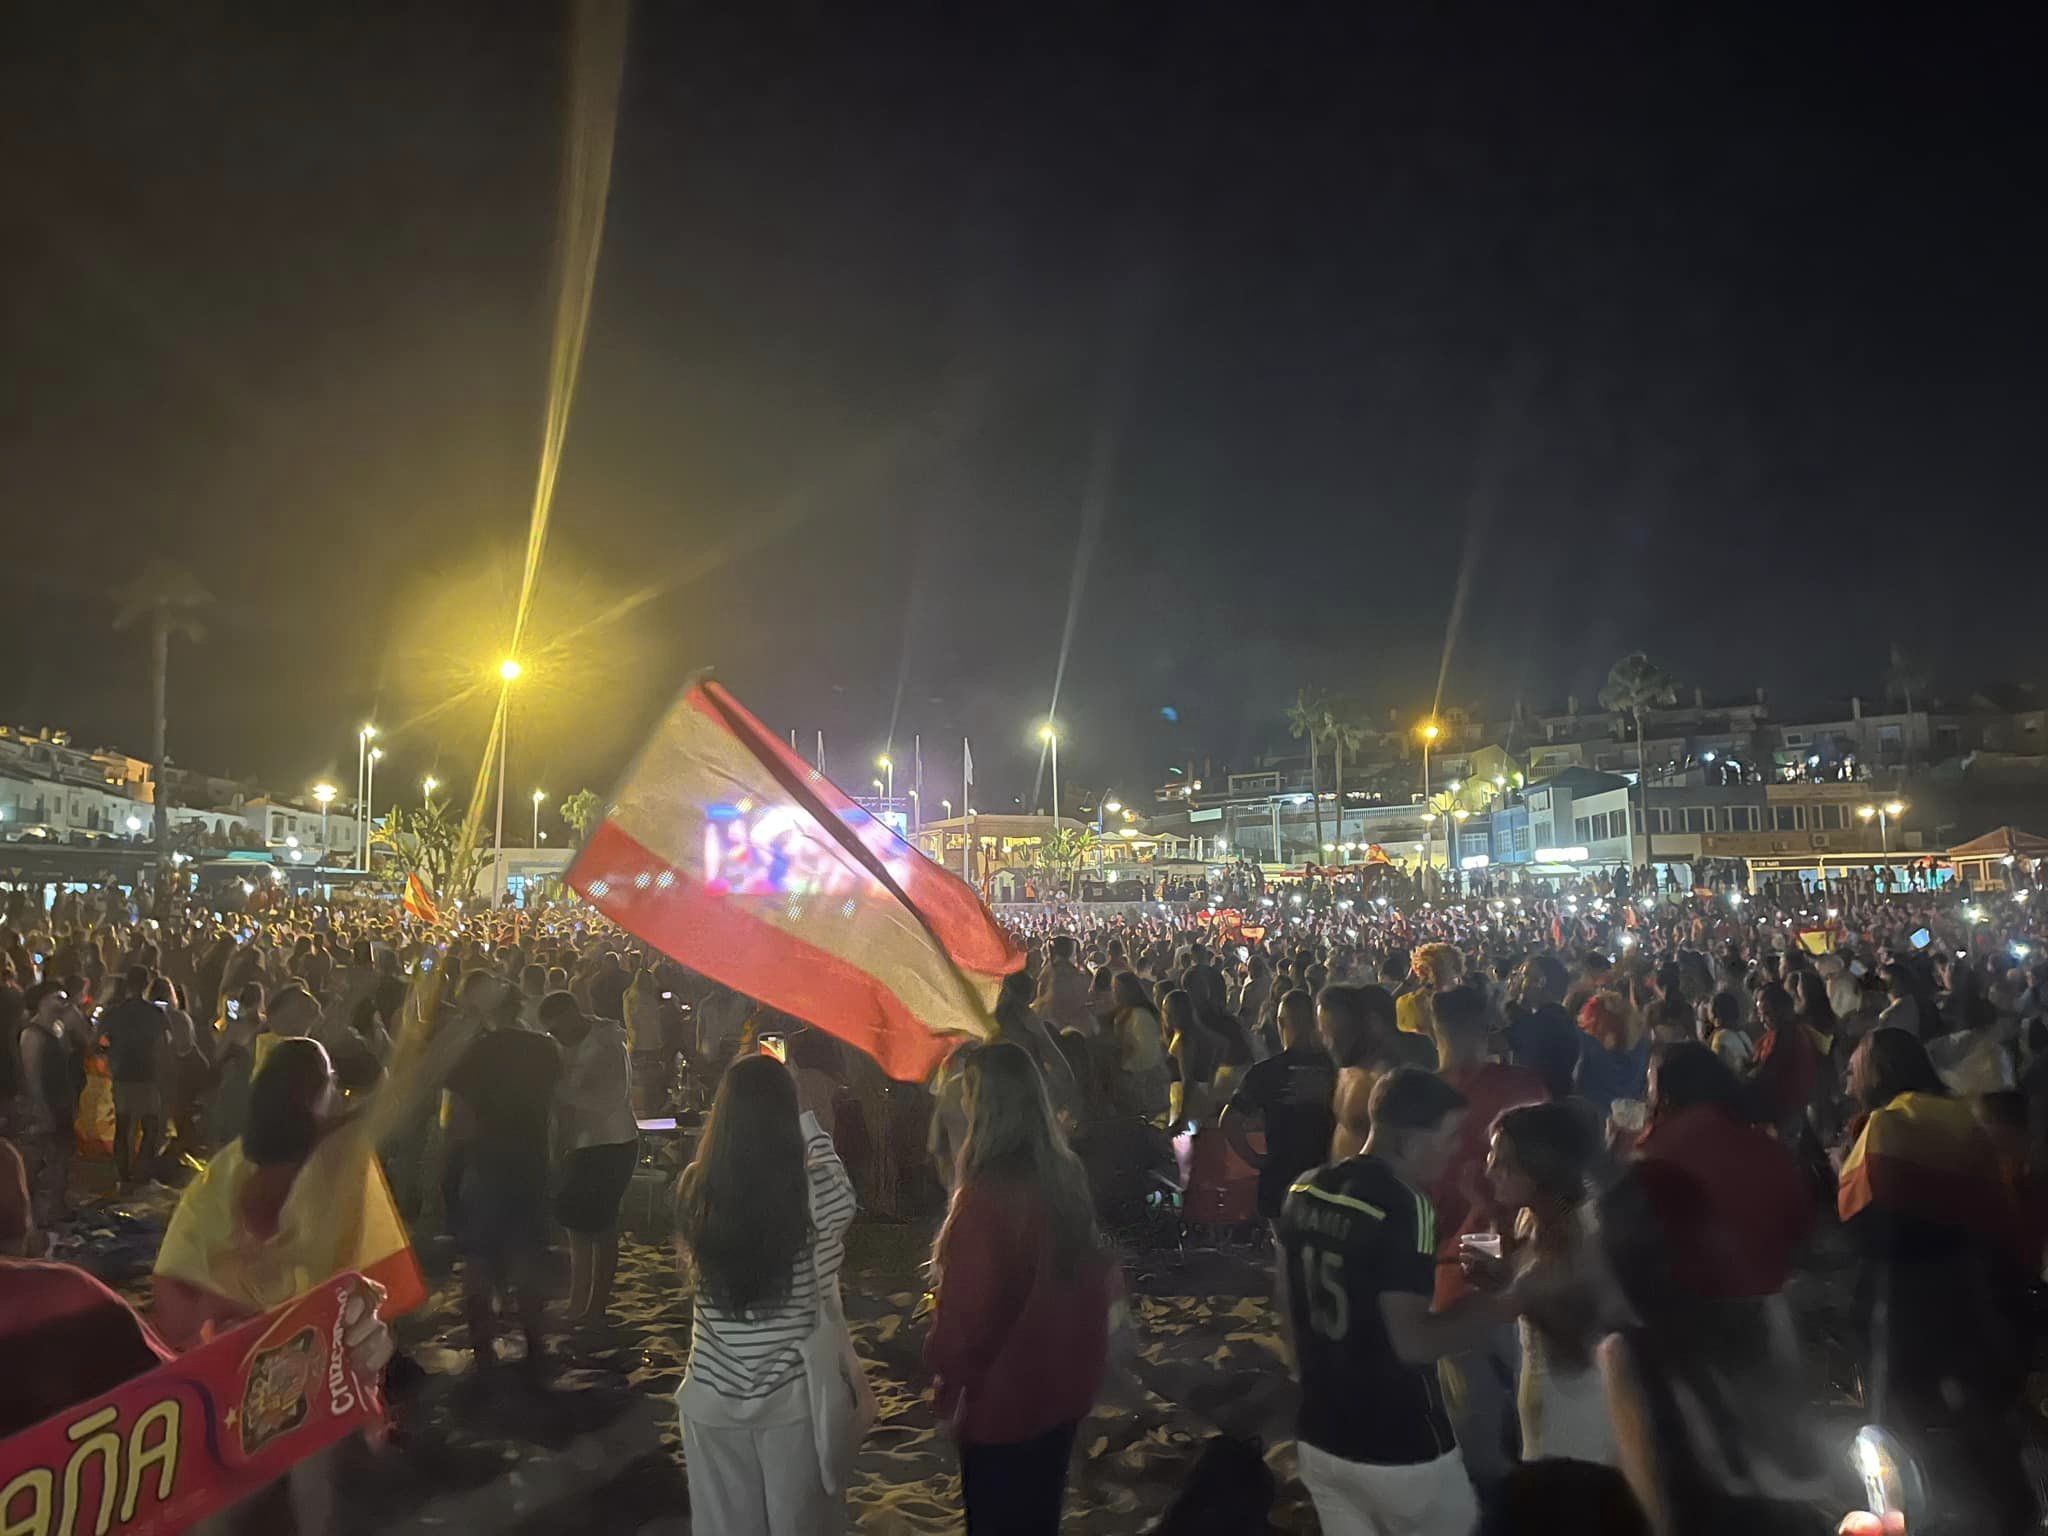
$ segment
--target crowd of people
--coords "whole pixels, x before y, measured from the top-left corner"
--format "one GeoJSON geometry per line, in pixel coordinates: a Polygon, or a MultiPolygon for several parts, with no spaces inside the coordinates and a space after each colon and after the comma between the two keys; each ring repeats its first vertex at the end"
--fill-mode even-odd
{"type": "MultiPolygon", "coordinates": [[[[117,890],[7,905],[0,927],[0,1235],[9,1297],[90,1256],[70,1237],[79,1145],[104,1147],[115,1188],[180,1185],[134,1370],[368,1259],[376,1232],[451,1235],[476,1367],[546,1386],[554,1324],[602,1329],[617,1261],[620,1208],[650,1115],[698,1129],[676,1184],[676,1245],[693,1293],[692,1358],[677,1400],[699,1529],[803,1533],[838,1528],[858,1437],[872,1411],[838,1297],[855,1210],[897,1219],[943,1208],[931,1253],[927,1357],[935,1403],[957,1446],[970,1531],[1056,1530],[1075,1438],[1129,1334],[1116,1247],[1193,1208],[1190,1166],[1243,1179],[1247,1230],[1270,1242],[1299,1397],[1297,1466],[1326,1532],[1655,1531],[1823,1529],[1847,1464],[1817,1423],[1787,1282],[1819,1252],[1854,1264],[1861,1414],[1922,1457],[1958,1530],[2030,1530],[2038,1517],[2023,1465],[2030,1308],[2048,1228],[2048,963],[2035,894],[1895,891],[1857,880],[1762,892],[1624,878],[1423,898],[1341,879],[1196,891],[1141,916],[1071,907],[1016,925],[1028,962],[1002,986],[989,1040],[957,1049],[929,1086],[890,1085],[865,1057],[648,952],[580,906],[484,913],[430,928],[379,902],[150,920],[117,890]],[[558,1235],[569,1256],[566,1298],[548,1258],[558,1235]]],[[[1198,1469],[1165,1530],[1262,1529],[1263,1512],[1198,1469]]],[[[42,1417],[56,1382],[0,1413],[0,1436],[42,1417]]],[[[102,1390],[106,1373],[82,1366],[65,1402],[102,1390]]],[[[1265,1474],[1255,1455],[1234,1479],[1240,1496],[1265,1474]]]]}

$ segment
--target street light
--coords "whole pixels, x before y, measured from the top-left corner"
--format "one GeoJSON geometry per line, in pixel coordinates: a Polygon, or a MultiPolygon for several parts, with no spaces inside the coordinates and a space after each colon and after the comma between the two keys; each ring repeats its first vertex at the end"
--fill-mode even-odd
{"type": "Polygon", "coordinates": [[[952,803],[950,799],[942,798],[941,803],[946,818],[950,820],[952,813],[952,803]]]}
{"type": "Polygon", "coordinates": [[[439,781],[433,776],[429,775],[422,780],[423,798],[423,803],[430,806],[433,793],[439,786],[439,781]]]}
{"type": "MultiPolygon", "coordinates": [[[[1422,769],[1425,806],[1430,802],[1429,769],[1429,753],[1431,744],[1437,740],[1440,734],[1440,727],[1433,721],[1427,721],[1418,729],[1422,742],[1422,769]]],[[[1424,847],[1424,881],[1426,885],[1429,870],[1433,867],[1433,837],[1432,818],[1425,816],[1426,831],[1424,847]]]]}
{"type": "Polygon", "coordinates": [[[337,791],[333,785],[323,782],[313,787],[313,795],[322,812],[322,844],[321,861],[324,862],[329,844],[329,813],[331,804],[336,797],[337,791]]]}
{"type": "Polygon", "coordinates": [[[884,770],[887,777],[886,797],[893,802],[894,798],[893,783],[893,758],[887,754],[882,754],[876,760],[876,766],[884,770]]]}
{"type": "Polygon", "coordinates": [[[501,905],[505,890],[506,874],[504,855],[504,806],[509,747],[510,711],[510,686],[523,675],[523,668],[517,660],[509,657],[501,661],[497,670],[502,683],[500,709],[500,755],[498,774],[493,871],[493,906],[501,905]]]}
{"type": "Polygon", "coordinates": [[[1908,807],[1901,801],[1895,799],[1879,805],[1866,804],[1859,807],[1856,814],[1866,823],[1875,818],[1879,822],[1881,837],[1881,852],[1889,853],[1888,829],[1889,821],[1902,815],[1908,807]]]}
{"type": "Polygon", "coordinates": [[[1056,829],[1060,813],[1059,806],[1059,735],[1053,722],[1048,721],[1039,729],[1040,740],[1049,745],[1051,765],[1052,815],[1056,829]]]}
{"type": "Polygon", "coordinates": [[[376,764],[385,755],[382,747],[369,747],[366,757],[365,795],[362,811],[361,836],[362,869],[369,870],[369,842],[373,816],[372,807],[374,800],[374,779],[376,764]]]}
{"type": "MultiPolygon", "coordinates": [[[[358,732],[359,749],[356,817],[357,815],[359,846],[357,852],[359,861],[366,857],[368,841],[368,806],[369,802],[368,779],[369,743],[379,734],[374,723],[365,723],[358,732]]],[[[359,863],[359,867],[366,869],[367,863],[359,863]]]]}
{"type": "Polygon", "coordinates": [[[537,788],[532,792],[533,818],[533,847],[538,848],[541,840],[540,835],[539,822],[540,808],[546,797],[546,791],[537,788]]]}

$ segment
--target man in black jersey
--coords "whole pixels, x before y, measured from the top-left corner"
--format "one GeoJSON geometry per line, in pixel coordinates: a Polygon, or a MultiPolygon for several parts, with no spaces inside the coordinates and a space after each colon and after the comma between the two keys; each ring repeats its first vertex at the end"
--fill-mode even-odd
{"type": "Polygon", "coordinates": [[[1370,1093],[1371,1131],[1361,1155],[1306,1173],[1291,1186],[1277,1229],[1285,1297],[1302,1391],[1298,1428],[1300,1470],[1327,1536],[1469,1536],[1479,1510],[1444,1404],[1434,1363],[1443,1356],[1476,1345],[1507,1315],[1500,1300],[1479,1294],[1432,1314],[1437,1242],[1435,1212],[1424,1190],[1438,1177],[1452,1149],[1466,1102],[1456,1090],[1432,1074],[1405,1067],[1383,1077],[1370,1093]]]}

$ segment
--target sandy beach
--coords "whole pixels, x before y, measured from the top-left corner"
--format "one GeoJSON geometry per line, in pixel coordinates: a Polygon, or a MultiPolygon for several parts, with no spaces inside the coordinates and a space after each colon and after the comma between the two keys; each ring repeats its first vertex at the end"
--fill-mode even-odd
{"type": "MultiPolygon", "coordinates": [[[[342,1529],[348,1533],[517,1532],[523,1535],[594,1531],[675,1536],[693,1531],[674,1395],[689,1350],[690,1295],[668,1247],[626,1236],[610,1328],[555,1335],[553,1390],[536,1394],[511,1370],[479,1381],[464,1334],[451,1257],[436,1243],[421,1250],[435,1294],[398,1328],[403,1347],[425,1374],[401,1411],[401,1444],[348,1452],[342,1529]]],[[[1219,1430],[1260,1436],[1283,1488],[1273,1524],[1284,1532],[1316,1529],[1293,1472],[1290,1389],[1264,1255],[1239,1247],[1125,1253],[1136,1333],[1135,1353],[1079,1436],[1067,1510],[1072,1528],[1112,1536],[1146,1531],[1167,1507],[1205,1439],[1219,1430]]],[[[843,1289],[854,1336],[880,1402],[880,1418],[863,1451],[849,1499],[849,1529],[885,1536],[960,1530],[957,1460],[936,1422],[923,1369],[922,1266],[932,1227],[861,1221],[854,1227],[843,1289]]],[[[82,1233],[89,1247],[69,1252],[140,1303],[147,1300],[147,1269],[170,1205],[169,1196],[93,1207],[82,1233]]],[[[513,1360],[523,1347],[510,1336],[500,1341],[501,1358],[513,1360]]]]}

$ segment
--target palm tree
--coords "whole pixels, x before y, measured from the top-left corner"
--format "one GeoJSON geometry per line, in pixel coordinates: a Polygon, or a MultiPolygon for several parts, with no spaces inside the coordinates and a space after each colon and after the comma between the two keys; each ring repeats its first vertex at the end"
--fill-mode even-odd
{"type": "MultiPolygon", "coordinates": [[[[1648,816],[1648,784],[1646,766],[1643,715],[1646,710],[1671,707],[1676,701],[1676,686],[1672,678],[1657,667],[1639,650],[1615,662],[1598,697],[1602,708],[1628,715],[1634,724],[1637,746],[1640,811],[1638,820],[1643,832],[1646,861],[1651,849],[1648,816]]],[[[1631,864],[1635,862],[1635,848],[1630,849],[1631,864]]]]}
{"type": "Polygon", "coordinates": [[[587,787],[565,798],[558,810],[564,821],[576,832],[579,846],[586,841],[590,831],[602,817],[604,807],[599,797],[587,787]]]}
{"type": "Polygon", "coordinates": [[[1075,871],[1095,853],[1102,844],[1092,828],[1078,828],[1060,827],[1051,832],[1041,847],[1040,854],[1045,865],[1062,887],[1069,884],[1075,871]]]}
{"type": "Polygon", "coordinates": [[[172,855],[168,831],[168,789],[166,767],[168,652],[173,632],[195,642],[205,634],[198,617],[214,600],[185,567],[160,559],[150,561],[118,594],[114,628],[123,631],[146,617],[150,624],[152,703],[151,760],[155,777],[153,831],[156,854],[156,885],[159,910],[167,912],[172,855]]]}
{"type": "Polygon", "coordinates": [[[482,855],[474,837],[465,837],[464,819],[451,814],[445,802],[431,801],[415,811],[394,805],[386,817],[372,827],[371,844],[391,850],[405,870],[419,874],[437,903],[469,896],[482,864],[482,855]]]}
{"type": "Polygon", "coordinates": [[[1333,751],[1336,818],[1335,839],[1340,845],[1343,840],[1344,814],[1344,760],[1347,753],[1356,754],[1362,746],[1364,730],[1355,720],[1355,707],[1347,700],[1330,700],[1324,706],[1320,735],[1333,751]]]}
{"type": "MultiPolygon", "coordinates": [[[[1290,735],[1295,739],[1308,742],[1311,760],[1311,799],[1314,807],[1315,847],[1319,854],[1323,843],[1319,793],[1319,749],[1322,722],[1326,711],[1323,697],[1318,691],[1304,687],[1298,690],[1296,702],[1287,711],[1287,722],[1290,735]]],[[[1279,856],[1277,847],[1274,855],[1279,856]]]]}
{"type": "MultiPolygon", "coordinates": [[[[1905,714],[1913,715],[1915,693],[1924,696],[1931,683],[1931,675],[1924,662],[1912,655],[1898,642],[1891,643],[1886,680],[1887,695],[1901,697],[1905,714]]],[[[1912,722],[1908,719],[1901,733],[1906,767],[1910,768],[1913,736],[1912,722]]]]}

